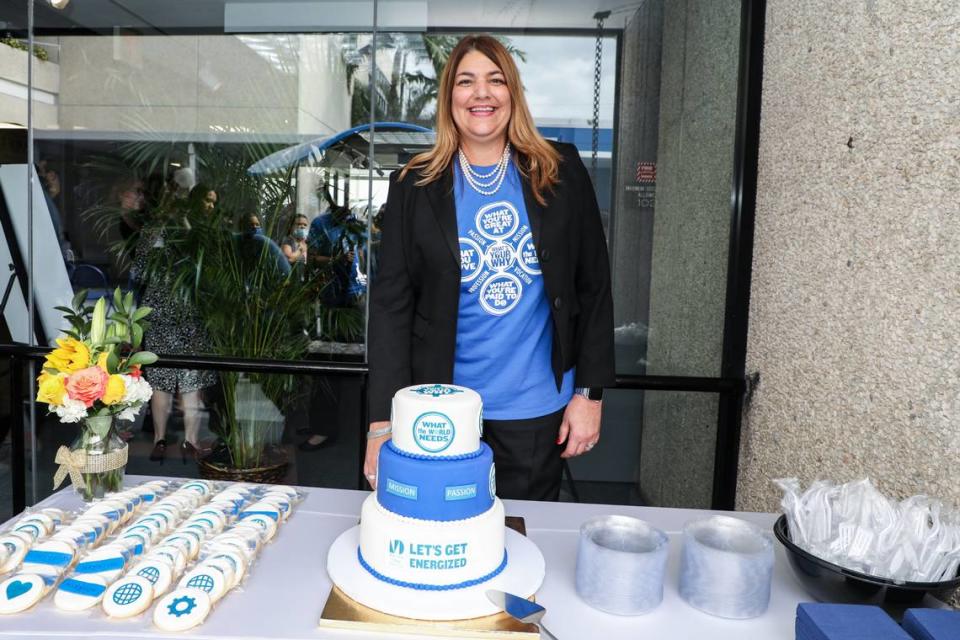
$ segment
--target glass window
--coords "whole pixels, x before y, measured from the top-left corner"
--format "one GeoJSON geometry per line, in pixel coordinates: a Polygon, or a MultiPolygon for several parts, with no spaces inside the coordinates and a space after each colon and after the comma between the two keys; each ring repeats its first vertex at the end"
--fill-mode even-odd
{"type": "MultiPolygon", "coordinates": [[[[439,74],[460,34],[484,30],[501,39],[515,55],[535,124],[546,138],[575,144],[593,179],[611,256],[618,374],[718,376],[723,338],[740,26],[740,3],[650,1],[638,4],[430,0],[326,1],[299,3],[194,1],[117,2],[91,0],[61,7],[35,2],[36,56],[30,59],[18,39],[0,41],[0,128],[0,176],[9,258],[36,294],[36,342],[48,344],[63,326],[54,308],[84,289],[90,301],[120,286],[154,309],[146,346],[162,353],[288,360],[365,362],[367,291],[376,284],[379,232],[389,173],[432,144],[439,74]],[[28,173],[25,129],[29,107],[32,122],[34,167],[28,173]],[[32,223],[33,251],[25,244],[32,223]]],[[[618,444],[573,462],[571,468],[587,482],[639,484],[644,499],[659,504],[705,505],[711,492],[712,473],[693,474],[697,487],[681,488],[659,464],[676,441],[692,447],[684,456],[697,471],[712,461],[716,397],[677,393],[675,401],[645,402],[643,393],[623,391],[606,402],[604,441],[618,444]],[[662,440],[655,425],[670,425],[662,440]]],[[[5,314],[6,328],[14,341],[30,341],[26,288],[14,286],[5,314]]],[[[362,431],[361,414],[330,379],[344,434],[362,431]]],[[[287,424],[315,411],[271,400],[284,419],[289,446],[306,437],[287,424]]],[[[132,473],[148,462],[153,440],[139,433],[132,473]]],[[[347,476],[302,475],[304,483],[338,484],[347,476]]],[[[354,476],[358,459],[338,455],[336,464],[352,465],[354,476]]],[[[21,37],[27,21],[7,20],[21,37]]],[[[55,431],[40,420],[37,433],[55,431]]],[[[325,384],[311,379],[302,388],[325,384]]]]}

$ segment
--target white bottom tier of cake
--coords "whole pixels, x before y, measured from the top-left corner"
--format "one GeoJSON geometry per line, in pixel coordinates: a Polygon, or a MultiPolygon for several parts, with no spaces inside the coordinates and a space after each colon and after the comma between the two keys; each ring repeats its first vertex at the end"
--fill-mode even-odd
{"type": "Polygon", "coordinates": [[[534,595],[541,585],[545,574],[545,563],[539,548],[527,538],[501,525],[505,533],[504,540],[508,561],[504,569],[488,581],[466,588],[439,591],[428,591],[392,585],[375,577],[360,564],[357,553],[360,537],[360,527],[356,526],[346,531],[335,540],[328,551],[327,570],[332,582],[347,596],[363,605],[391,615],[422,620],[453,620],[473,618],[496,614],[501,611],[489,601],[485,594],[488,589],[502,590],[525,598],[534,595]]]}
{"type": "Polygon", "coordinates": [[[490,577],[502,567],[504,560],[504,509],[501,500],[495,499],[491,508],[484,513],[468,519],[452,521],[430,521],[401,516],[386,509],[378,502],[376,494],[370,494],[363,503],[361,514],[360,552],[368,568],[380,574],[382,580],[420,586],[469,586],[469,582],[490,577]]]}

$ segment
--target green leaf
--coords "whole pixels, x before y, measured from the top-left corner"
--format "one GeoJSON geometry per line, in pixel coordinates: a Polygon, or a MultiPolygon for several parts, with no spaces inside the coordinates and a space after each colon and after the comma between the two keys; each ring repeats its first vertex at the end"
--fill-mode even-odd
{"type": "Polygon", "coordinates": [[[112,344],[116,345],[121,344],[126,341],[124,338],[116,336],[106,337],[103,344],[112,344]]]}
{"type": "Polygon", "coordinates": [[[113,304],[115,309],[120,312],[123,312],[122,295],[121,291],[119,287],[117,287],[114,292],[113,297],[113,304]]]}
{"type": "Polygon", "coordinates": [[[131,355],[127,360],[126,364],[131,367],[135,365],[145,366],[155,363],[158,359],[157,355],[148,351],[140,351],[131,355]]]}
{"type": "Polygon", "coordinates": [[[116,348],[111,348],[107,360],[107,365],[108,371],[116,372],[119,367],[119,358],[116,352],[116,348]]]}
{"type": "Polygon", "coordinates": [[[151,307],[143,306],[145,307],[140,307],[133,313],[132,322],[138,322],[144,318],[151,313],[152,309],[151,307]]]}
{"type": "Polygon", "coordinates": [[[82,289],[76,293],[72,300],[72,307],[79,311],[83,311],[83,304],[86,298],[88,291],[87,289],[82,289]]]}
{"type": "Polygon", "coordinates": [[[124,298],[124,309],[132,309],[134,306],[134,298],[132,292],[128,292],[124,298]]]}
{"type": "Polygon", "coordinates": [[[74,313],[74,309],[63,306],[55,306],[54,309],[61,312],[65,314],[72,314],[74,313]]]}
{"type": "Polygon", "coordinates": [[[132,342],[133,346],[135,349],[139,348],[142,343],[144,330],[139,324],[135,324],[131,325],[133,341],[132,342]]]}

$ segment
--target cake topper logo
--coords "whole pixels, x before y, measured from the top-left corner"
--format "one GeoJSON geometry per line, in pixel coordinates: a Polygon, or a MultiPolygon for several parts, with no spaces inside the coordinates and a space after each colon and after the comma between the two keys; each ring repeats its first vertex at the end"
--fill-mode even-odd
{"type": "Polygon", "coordinates": [[[422,395],[429,395],[435,398],[464,392],[462,390],[452,387],[439,384],[435,384],[433,385],[426,385],[413,389],[412,392],[422,395]]]}
{"type": "Polygon", "coordinates": [[[490,498],[494,499],[496,495],[496,487],[495,468],[495,464],[492,463],[490,467],[489,476],[489,483],[488,487],[490,498]]]}
{"type": "Polygon", "coordinates": [[[428,412],[420,415],[414,422],[413,434],[416,444],[423,450],[430,453],[438,453],[444,451],[452,444],[455,433],[454,425],[450,418],[440,412],[428,412]]]}

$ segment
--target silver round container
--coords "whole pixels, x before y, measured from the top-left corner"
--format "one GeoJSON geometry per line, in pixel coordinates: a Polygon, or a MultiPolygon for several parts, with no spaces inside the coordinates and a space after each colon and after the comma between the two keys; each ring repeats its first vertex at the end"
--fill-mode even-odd
{"type": "Polygon", "coordinates": [[[681,597],[693,607],[719,617],[735,619],[753,618],[764,613],[769,604],[774,557],[773,539],[769,533],[752,524],[739,519],[725,516],[714,516],[709,518],[690,522],[684,528],[684,544],[681,559],[679,590],[681,597]]]}
{"type": "Polygon", "coordinates": [[[614,515],[592,518],[581,525],[576,570],[576,591],[583,600],[593,607],[606,612],[621,615],[640,615],[655,609],[662,602],[664,576],[668,553],[669,540],[666,534],[643,521],[631,517],[614,515]]]}

